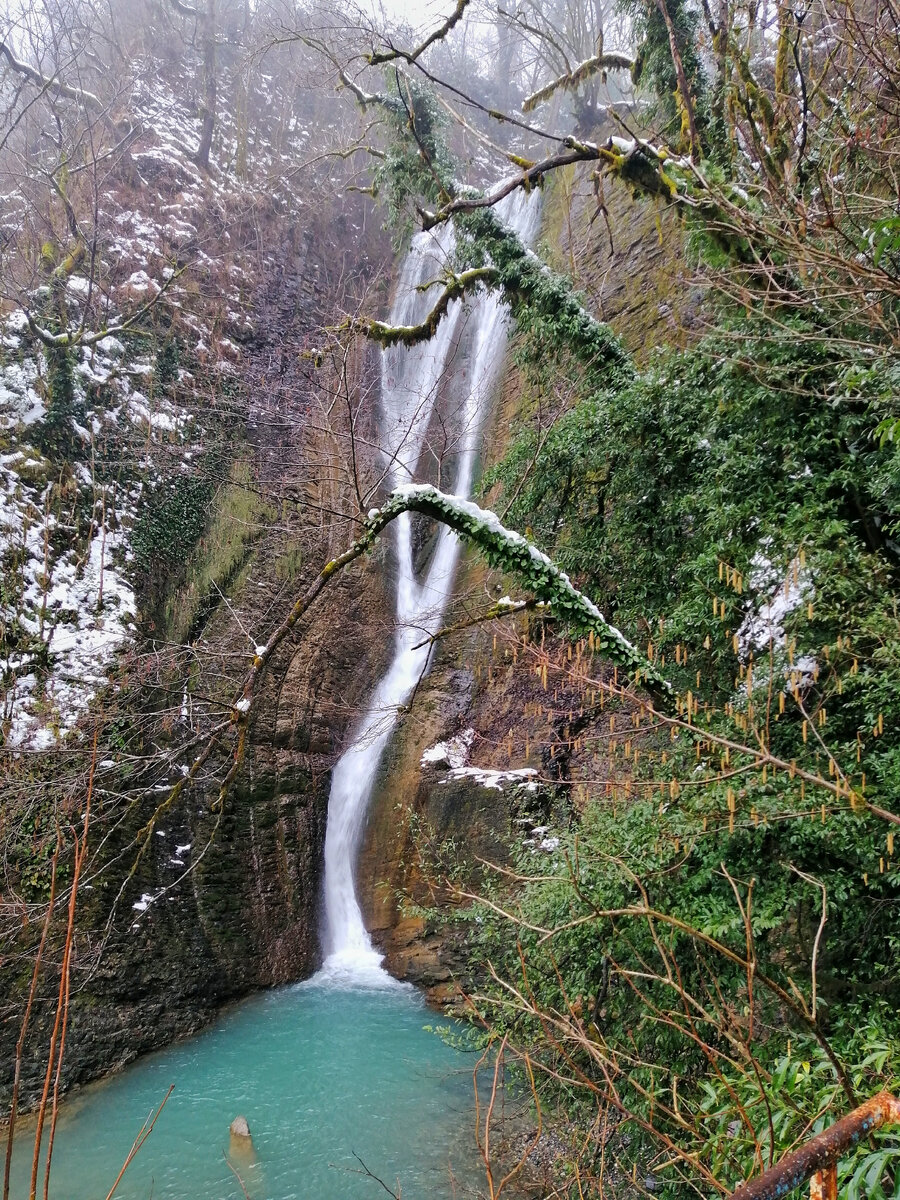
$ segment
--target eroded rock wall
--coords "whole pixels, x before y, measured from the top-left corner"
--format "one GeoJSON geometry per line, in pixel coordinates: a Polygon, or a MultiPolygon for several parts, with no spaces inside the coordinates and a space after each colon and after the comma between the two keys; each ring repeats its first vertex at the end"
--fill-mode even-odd
{"type": "MultiPolygon", "coordinates": [[[[319,965],[318,926],[329,771],[389,648],[390,602],[382,588],[389,550],[381,548],[336,580],[276,655],[260,685],[246,759],[221,812],[213,804],[229,761],[213,756],[203,778],[171,805],[167,793],[200,745],[217,712],[227,711],[255,652],[329,558],[353,540],[352,495],[345,467],[345,428],[318,418],[332,398],[327,376],[320,397],[316,375],[294,369],[304,337],[321,323],[324,269],[308,251],[282,303],[271,296],[269,310],[290,307],[293,323],[262,332],[241,363],[247,388],[262,383],[273,340],[289,366],[249,404],[245,433],[235,439],[235,457],[249,464],[251,486],[267,496],[234,562],[210,567],[210,548],[218,544],[218,524],[237,521],[233,507],[220,507],[178,586],[154,592],[153,622],[137,662],[154,663],[151,709],[165,689],[176,698],[166,713],[133,713],[147,724],[146,748],[172,760],[170,774],[151,787],[136,787],[107,759],[97,787],[90,862],[78,899],[69,1018],[61,1080],[63,1092],[200,1029],[222,1005],[250,991],[306,977],[319,965]],[[190,637],[184,684],[166,658],[171,629],[190,637]]],[[[39,1101],[57,1004],[64,928],[57,922],[49,934],[21,1066],[20,1106],[25,1110],[39,1101]]],[[[40,929],[31,926],[6,939],[0,965],[0,1063],[0,1104],[9,1101],[19,1027],[40,929]]],[[[365,397],[377,367],[377,352],[363,346],[344,366],[355,395],[365,397]]],[[[377,443],[372,406],[363,404],[355,415],[355,436],[368,447],[377,443]]],[[[360,470],[370,451],[358,450],[360,470]]]]}

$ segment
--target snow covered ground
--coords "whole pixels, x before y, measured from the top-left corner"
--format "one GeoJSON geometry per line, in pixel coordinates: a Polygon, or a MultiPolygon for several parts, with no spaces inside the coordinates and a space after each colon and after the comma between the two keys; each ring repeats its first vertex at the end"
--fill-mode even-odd
{"type": "Polygon", "coordinates": [[[131,103],[143,132],[130,152],[131,170],[120,179],[110,175],[99,197],[100,256],[91,267],[85,260],[66,281],[65,304],[70,328],[89,335],[69,350],[77,415],[71,422],[71,448],[64,457],[49,450],[40,435],[47,412],[48,359],[39,341],[31,334],[24,309],[15,309],[0,318],[0,663],[0,744],[19,750],[48,750],[70,736],[107,680],[119,652],[133,641],[139,619],[129,538],[146,489],[165,477],[193,471],[203,431],[194,419],[196,372],[232,374],[242,351],[223,331],[247,328],[246,293],[253,265],[248,256],[220,253],[229,248],[228,209],[252,194],[253,184],[215,171],[205,175],[190,159],[197,137],[197,117],[148,63],[144,83],[137,81],[131,103]],[[153,347],[122,332],[95,341],[93,334],[120,324],[158,298],[188,352],[188,370],[180,369],[176,391],[156,386],[153,347]],[[217,257],[211,257],[210,224],[215,226],[217,257]],[[197,280],[203,283],[207,295],[197,298],[197,280]]]}

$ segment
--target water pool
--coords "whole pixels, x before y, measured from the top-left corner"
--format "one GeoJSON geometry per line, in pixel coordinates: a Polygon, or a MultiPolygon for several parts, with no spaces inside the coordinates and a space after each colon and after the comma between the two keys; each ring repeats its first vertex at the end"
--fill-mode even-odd
{"type": "MultiPolygon", "coordinates": [[[[242,1196],[241,1185],[226,1163],[230,1123],[238,1114],[246,1117],[253,1136],[256,1161],[234,1159],[251,1200],[356,1200],[387,1195],[379,1183],[366,1175],[360,1162],[406,1200],[443,1200],[467,1195],[480,1178],[473,1133],[472,1056],[452,1048],[425,1027],[435,1018],[415,990],[397,985],[365,988],[311,982],[259,995],[233,1008],[201,1035],[142,1060],[117,1077],[85,1089],[62,1106],[54,1151],[50,1195],[56,1200],[104,1200],[142,1124],[173,1083],[174,1090],[151,1135],[128,1170],[115,1195],[123,1200],[219,1200],[242,1196]]],[[[33,1133],[23,1121],[14,1154],[11,1200],[27,1200],[33,1133]]]]}

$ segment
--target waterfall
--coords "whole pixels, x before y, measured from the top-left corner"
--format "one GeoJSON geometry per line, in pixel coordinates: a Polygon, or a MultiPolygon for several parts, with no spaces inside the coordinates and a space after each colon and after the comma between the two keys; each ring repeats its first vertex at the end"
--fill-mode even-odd
{"type": "MultiPolygon", "coordinates": [[[[440,628],[444,608],[451,592],[459,545],[455,533],[440,525],[431,559],[422,579],[415,576],[411,516],[404,514],[394,522],[397,562],[396,601],[397,630],[393,660],[377,685],[350,744],[333,769],[326,829],[323,946],[326,958],[319,978],[370,983],[389,982],[366,930],[356,896],[354,874],[366,814],[383,753],[397,725],[399,710],[408,701],[428,665],[431,646],[422,644],[440,628]]],[[[507,314],[496,292],[480,294],[469,306],[458,300],[451,303],[433,338],[414,347],[395,346],[383,351],[381,363],[381,420],[390,486],[414,480],[420,468],[436,403],[460,430],[453,447],[453,493],[467,497],[471,488],[481,426],[502,366],[506,345],[507,314]],[[458,353],[465,342],[468,356],[458,353]]],[[[439,277],[454,254],[454,232],[449,221],[433,232],[416,235],[403,266],[390,323],[407,326],[422,321],[434,303],[437,288],[418,290],[439,277]]],[[[496,207],[497,215],[528,244],[535,238],[539,219],[539,198],[517,190],[496,207]]]]}

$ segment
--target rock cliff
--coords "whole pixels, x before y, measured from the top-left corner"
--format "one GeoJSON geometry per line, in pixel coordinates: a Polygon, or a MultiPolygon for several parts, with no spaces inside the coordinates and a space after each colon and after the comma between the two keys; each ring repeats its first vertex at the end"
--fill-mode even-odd
{"type": "MultiPolygon", "coordinates": [[[[494,868],[508,868],[511,846],[520,845],[552,862],[554,831],[578,818],[579,780],[593,779],[597,763],[585,745],[593,729],[572,723],[579,698],[567,683],[564,669],[572,650],[534,619],[520,618],[453,631],[436,646],[434,663],[389,751],[371,810],[359,871],[359,888],[371,931],[394,974],[427,987],[435,1002],[457,1004],[479,967],[468,960],[464,926],[451,919],[494,868]],[[430,748],[460,739],[464,740],[457,770],[446,760],[428,762],[430,748]]],[[[571,169],[553,180],[544,201],[543,244],[555,266],[570,273],[595,315],[609,322],[640,362],[659,344],[687,344],[701,334],[700,293],[692,287],[678,250],[682,233],[675,215],[650,204],[634,205],[622,189],[611,189],[601,208],[587,169],[571,169]]],[[[464,625],[513,585],[468,556],[463,557],[457,580],[457,599],[444,625],[464,625]]],[[[511,362],[485,438],[484,462],[488,466],[502,456],[528,404],[521,376],[511,362]]],[[[585,667],[606,677],[610,669],[598,659],[585,667]]]]}

